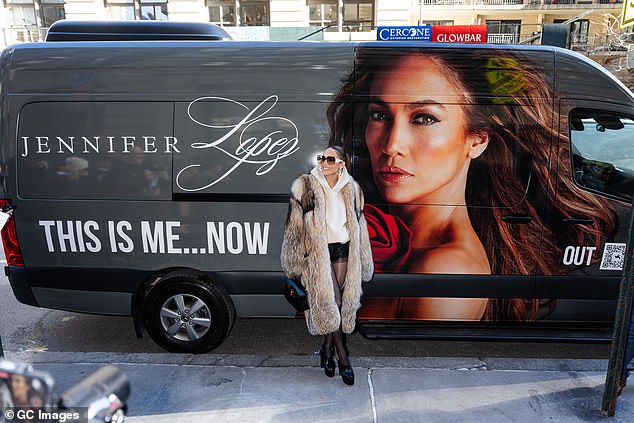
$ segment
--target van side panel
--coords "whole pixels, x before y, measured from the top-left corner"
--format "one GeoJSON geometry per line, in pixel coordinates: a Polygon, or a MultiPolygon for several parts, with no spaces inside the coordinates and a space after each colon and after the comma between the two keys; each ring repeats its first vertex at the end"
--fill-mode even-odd
{"type": "MultiPolygon", "coordinates": [[[[194,268],[214,275],[234,296],[279,294],[281,238],[291,182],[300,173],[310,171],[315,156],[327,143],[328,128],[323,116],[342,76],[351,68],[352,46],[309,44],[290,46],[281,43],[258,47],[228,43],[59,43],[52,45],[26,45],[17,47],[2,92],[4,103],[11,105],[8,119],[3,120],[2,154],[7,158],[9,195],[19,210],[15,220],[27,271],[14,273],[27,278],[12,284],[31,286],[39,305],[80,311],[121,314],[129,313],[131,301],[98,302],[102,291],[129,297],[154,272],[172,268],[194,268]],[[76,294],[63,297],[64,290],[72,290],[76,294]],[[243,272],[241,278],[231,277],[237,271],[243,272]]],[[[290,306],[275,300],[268,314],[291,315],[290,306]]],[[[238,305],[238,314],[251,313],[238,305]]]]}

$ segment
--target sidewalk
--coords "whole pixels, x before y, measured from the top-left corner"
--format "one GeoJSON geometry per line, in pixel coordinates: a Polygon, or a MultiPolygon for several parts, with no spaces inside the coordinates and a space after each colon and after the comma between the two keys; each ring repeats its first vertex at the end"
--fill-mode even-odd
{"type": "Polygon", "coordinates": [[[604,417],[600,411],[608,360],[550,359],[352,357],[356,379],[354,386],[344,385],[339,376],[327,378],[317,366],[319,357],[273,357],[207,354],[203,355],[94,353],[24,352],[5,351],[6,358],[33,363],[36,368],[48,371],[57,379],[59,393],[103,364],[114,364],[128,375],[133,389],[128,404],[128,422],[212,422],[216,423],[233,422],[245,423],[258,422],[390,422],[467,422],[472,423],[523,422],[634,422],[634,386],[626,389],[617,402],[617,412],[613,418],[604,417]]]}

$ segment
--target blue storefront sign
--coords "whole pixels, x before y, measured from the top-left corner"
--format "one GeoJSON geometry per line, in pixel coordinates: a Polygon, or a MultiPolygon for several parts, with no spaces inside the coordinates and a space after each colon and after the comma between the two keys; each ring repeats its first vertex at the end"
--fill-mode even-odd
{"type": "Polygon", "coordinates": [[[377,30],[377,41],[432,41],[432,25],[426,25],[424,26],[380,26],[377,30]]]}

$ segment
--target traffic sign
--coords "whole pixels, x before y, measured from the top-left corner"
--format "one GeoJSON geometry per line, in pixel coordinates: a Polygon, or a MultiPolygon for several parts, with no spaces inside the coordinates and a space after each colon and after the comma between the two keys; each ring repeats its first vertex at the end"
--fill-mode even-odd
{"type": "Polygon", "coordinates": [[[634,0],[625,0],[624,3],[621,22],[620,27],[623,28],[628,27],[634,25],[634,0]]]}

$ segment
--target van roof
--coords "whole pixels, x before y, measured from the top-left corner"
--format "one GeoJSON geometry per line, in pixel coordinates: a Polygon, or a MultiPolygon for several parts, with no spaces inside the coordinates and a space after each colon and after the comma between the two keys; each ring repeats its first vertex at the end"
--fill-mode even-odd
{"type": "Polygon", "coordinates": [[[190,22],[154,21],[82,21],[60,20],[52,24],[47,33],[45,41],[112,41],[135,40],[231,40],[231,36],[222,28],[210,23],[190,22]]]}

